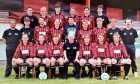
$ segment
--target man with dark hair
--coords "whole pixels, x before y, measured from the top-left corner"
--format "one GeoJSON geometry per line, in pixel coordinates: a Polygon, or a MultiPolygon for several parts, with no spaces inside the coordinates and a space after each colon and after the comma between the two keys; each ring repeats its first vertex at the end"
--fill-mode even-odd
{"type": "Polygon", "coordinates": [[[5,78],[9,77],[10,73],[11,75],[12,67],[12,59],[14,55],[14,53],[19,42],[19,30],[18,30],[14,27],[16,27],[16,20],[14,19],[13,18],[10,22],[10,26],[11,28],[4,31],[2,38],[3,38],[5,43],[6,43],[6,57],[7,61],[5,73],[5,78]]]}
{"type": "Polygon", "coordinates": [[[30,18],[29,17],[25,17],[24,20],[24,28],[23,26],[20,30],[20,39],[21,39],[23,34],[27,33],[29,37],[29,42],[33,42],[34,31],[33,28],[30,27],[30,18]]]}
{"type": "Polygon", "coordinates": [[[134,44],[137,37],[138,39],[138,35],[137,32],[133,27],[132,29],[132,20],[131,19],[127,19],[125,20],[126,28],[122,30],[122,39],[125,45],[127,52],[130,56],[130,58],[132,62],[131,64],[132,68],[132,72],[136,78],[137,76],[138,78],[137,67],[135,60],[136,60],[135,52],[136,48],[135,50],[135,44],[134,44]]]}
{"type": "Polygon", "coordinates": [[[60,4],[56,4],[55,7],[55,13],[51,16],[50,20],[51,18],[51,23],[50,25],[51,29],[54,25],[54,23],[55,19],[59,19],[61,23],[60,24],[61,27],[64,27],[65,25],[65,17],[63,13],[62,15],[61,9],[61,5],[60,4]]]}
{"type": "Polygon", "coordinates": [[[98,5],[97,10],[97,15],[95,17],[95,23],[97,27],[96,20],[96,19],[100,17],[101,18],[103,19],[103,27],[107,27],[108,23],[109,25],[109,20],[107,16],[104,14],[103,13],[103,5],[98,5]]]}
{"type": "Polygon", "coordinates": [[[34,27],[38,25],[38,21],[37,17],[33,15],[33,8],[30,6],[28,7],[26,12],[28,13],[22,17],[20,22],[24,25],[24,19],[25,17],[29,17],[30,19],[30,27],[32,28],[36,28],[34,27]]]}
{"type": "Polygon", "coordinates": [[[90,13],[90,8],[89,7],[85,7],[83,12],[84,14],[85,15],[81,16],[80,27],[82,27],[82,22],[83,20],[87,20],[88,22],[88,27],[91,31],[95,26],[94,15],[93,17],[90,13]]]}
{"type": "Polygon", "coordinates": [[[68,19],[68,23],[65,27],[64,30],[64,34],[65,38],[64,36],[65,42],[68,36],[68,34],[72,33],[73,35],[74,33],[74,38],[77,39],[75,37],[77,36],[78,28],[78,26],[74,24],[74,18],[73,17],[69,17],[68,19]]]}

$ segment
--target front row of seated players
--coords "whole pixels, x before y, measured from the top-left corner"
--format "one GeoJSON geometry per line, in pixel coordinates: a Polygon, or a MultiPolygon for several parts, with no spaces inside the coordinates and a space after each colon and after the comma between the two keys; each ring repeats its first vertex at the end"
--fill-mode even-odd
{"type": "Polygon", "coordinates": [[[51,71],[51,78],[55,78],[56,77],[55,72],[55,66],[57,62],[59,65],[59,77],[63,79],[67,79],[68,69],[68,64],[72,62],[74,65],[74,74],[76,79],[79,79],[80,77],[80,69],[82,69],[82,76],[85,76],[86,71],[84,70],[85,68],[85,64],[89,64],[88,66],[89,70],[88,75],[91,79],[93,77],[92,73],[95,68],[97,67],[99,74],[97,78],[100,79],[101,73],[101,68],[97,66],[102,64],[109,65],[107,64],[112,65],[112,67],[113,79],[117,79],[116,76],[116,64],[124,64],[124,67],[125,75],[124,79],[128,80],[128,74],[130,67],[131,61],[127,54],[126,50],[123,43],[121,43],[121,39],[119,34],[117,33],[116,32],[113,36],[113,43],[107,44],[109,43],[104,42],[104,36],[101,34],[98,35],[98,42],[96,43],[91,43],[90,40],[90,35],[84,35],[83,41],[84,42],[79,45],[79,43],[75,41],[74,35],[73,34],[69,34],[68,36],[68,40],[63,45],[60,41],[59,35],[57,35],[57,34],[53,36],[53,42],[48,45],[49,44],[45,44],[44,40],[45,38],[43,34],[39,35],[39,36],[38,42],[36,42],[33,47],[33,44],[29,43],[28,40],[29,39],[27,34],[23,34],[22,38],[22,42],[19,44],[17,48],[13,59],[12,60],[12,64],[14,69],[16,73],[16,77],[18,80],[19,76],[18,65],[22,63],[27,63],[28,65],[27,70],[25,76],[25,78],[29,78],[29,73],[33,66],[36,67],[37,77],[40,72],[39,68],[40,64],[43,64],[45,68],[45,71],[47,74],[50,67],[51,71]]]}

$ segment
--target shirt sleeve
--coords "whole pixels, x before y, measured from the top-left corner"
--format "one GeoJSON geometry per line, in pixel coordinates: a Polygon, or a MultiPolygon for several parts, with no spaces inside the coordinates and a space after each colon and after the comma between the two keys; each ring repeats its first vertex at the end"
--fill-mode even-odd
{"type": "Polygon", "coordinates": [[[134,30],[134,37],[137,38],[138,36],[137,32],[138,31],[134,30]]]}
{"type": "Polygon", "coordinates": [[[77,51],[81,50],[80,49],[80,46],[78,42],[77,44],[77,51]]]}
{"type": "Polygon", "coordinates": [[[7,31],[4,31],[2,38],[6,39],[7,37],[7,31]]]}
{"type": "Polygon", "coordinates": [[[14,58],[19,58],[21,54],[20,51],[20,43],[16,49],[15,53],[14,54],[14,58]]]}
{"type": "Polygon", "coordinates": [[[123,43],[122,45],[122,51],[124,58],[127,58],[128,56],[126,49],[123,43]]]}
{"type": "Polygon", "coordinates": [[[66,50],[66,43],[64,43],[63,48],[63,50],[66,50]]]}

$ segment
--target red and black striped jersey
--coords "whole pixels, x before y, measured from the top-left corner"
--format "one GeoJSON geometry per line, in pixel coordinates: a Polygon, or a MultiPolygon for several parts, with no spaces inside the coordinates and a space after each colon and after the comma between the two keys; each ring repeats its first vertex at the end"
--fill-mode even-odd
{"type": "Polygon", "coordinates": [[[79,43],[83,43],[83,39],[85,35],[90,35],[90,42],[93,42],[93,40],[92,36],[93,38],[92,34],[92,30],[84,30],[82,29],[78,31],[78,33],[77,38],[79,43]]]}
{"type": "Polygon", "coordinates": [[[50,41],[52,42],[52,39],[55,34],[59,35],[60,39],[60,41],[61,43],[64,37],[64,29],[62,28],[57,29],[53,28],[50,29],[51,35],[50,41]]]}
{"type": "Polygon", "coordinates": [[[126,49],[123,43],[119,43],[119,45],[118,46],[113,43],[110,43],[109,46],[110,56],[113,58],[127,58],[128,56],[126,49]]]}
{"type": "Polygon", "coordinates": [[[63,50],[63,43],[59,42],[58,44],[50,43],[49,46],[49,53],[50,57],[64,57],[63,50]]]}
{"type": "Polygon", "coordinates": [[[107,29],[103,27],[104,28],[99,28],[95,27],[93,30],[94,42],[97,43],[98,41],[98,35],[100,34],[104,35],[104,42],[106,42],[106,37],[107,29]]]}
{"type": "Polygon", "coordinates": [[[95,59],[98,58],[102,57],[101,58],[103,57],[104,58],[110,58],[109,53],[108,43],[98,44],[100,43],[94,43],[94,48],[93,46],[94,50],[94,55],[95,59]]]}
{"type": "Polygon", "coordinates": [[[42,44],[37,43],[35,44],[34,45],[34,57],[45,57],[49,58],[48,51],[48,45],[44,43],[45,44],[40,45],[42,44]]]}
{"type": "Polygon", "coordinates": [[[89,45],[85,45],[83,42],[81,45],[80,43],[80,53],[78,58],[80,59],[81,58],[93,58],[94,53],[93,52],[93,44],[91,42],[89,45]]]}
{"type": "Polygon", "coordinates": [[[40,16],[42,18],[45,20],[45,25],[49,27],[50,29],[51,19],[47,16],[44,18],[40,16]]]}
{"type": "Polygon", "coordinates": [[[88,22],[88,26],[89,24],[88,29],[93,30],[93,29],[95,26],[94,16],[91,15],[87,16],[83,15],[82,17],[81,15],[80,24],[80,28],[82,28],[82,24],[83,20],[87,20],[88,22]]]}
{"type": "Polygon", "coordinates": [[[60,15],[54,14],[53,14],[50,19],[51,19],[51,21],[50,28],[54,27],[54,21],[57,19],[59,19],[61,23],[60,24],[61,27],[64,27],[66,24],[66,22],[64,14],[58,14],[60,15]]]}
{"type": "Polygon", "coordinates": [[[47,26],[42,27],[40,26],[36,26],[34,30],[34,40],[38,41],[39,34],[41,34],[45,35],[45,41],[48,41],[49,39],[50,32],[49,31],[49,27],[47,26]]]}
{"type": "Polygon", "coordinates": [[[19,43],[14,54],[14,58],[18,58],[27,57],[33,57],[33,44],[31,43],[27,43],[27,45],[23,45],[22,41],[21,43],[19,43]]]}

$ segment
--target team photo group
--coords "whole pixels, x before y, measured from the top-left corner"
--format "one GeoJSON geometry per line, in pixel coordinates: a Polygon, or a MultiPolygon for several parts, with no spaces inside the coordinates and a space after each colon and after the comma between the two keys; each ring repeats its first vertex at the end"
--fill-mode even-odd
{"type": "Polygon", "coordinates": [[[72,69],[73,75],[76,79],[86,78],[84,77],[94,78],[95,73],[96,75],[95,79],[100,80],[117,80],[118,72],[118,66],[124,66],[124,77],[123,75],[124,80],[129,80],[129,73],[130,68],[131,66],[134,77],[138,77],[137,66],[135,60],[136,56],[135,55],[135,41],[138,36],[137,32],[132,26],[133,21],[129,18],[125,19],[125,28],[117,28],[116,24],[117,20],[113,18],[108,18],[103,12],[103,5],[98,5],[96,11],[97,9],[97,14],[94,16],[90,14],[90,7],[85,7],[81,16],[77,16],[77,11],[75,7],[71,7],[69,12],[69,16],[66,16],[62,13],[61,4],[56,4],[54,7],[54,12],[52,15],[48,16],[47,10],[44,6],[40,8],[40,13],[39,17],[35,16],[33,12],[35,12],[31,6],[28,7],[25,15],[21,18],[20,23],[22,24],[22,28],[20,30],[16,29],[17,20],[11,19],[9,23],[10,24],[10,28],[4,31],[3,36],[2,36],[6,45],[6,55],[7,61],[5,73],[5,79],[11,75],[12,68],[15,72],[15,79],[19,79],[20,77],[19,69],[20,65],[26,63],[27,66],[24,77],[27,79],[31,78],[32,71],[35,70],[36,78],[40,78],[41,73],[42,69],[41,67],[43,66],[43,72],[51,79],[57,78],[62,79],[67,79],[69,76],[69,67],[71,63],[73,67],[72,69]],[[56,68],[58,68],[58,72],[56,75],[56,68]]]}

